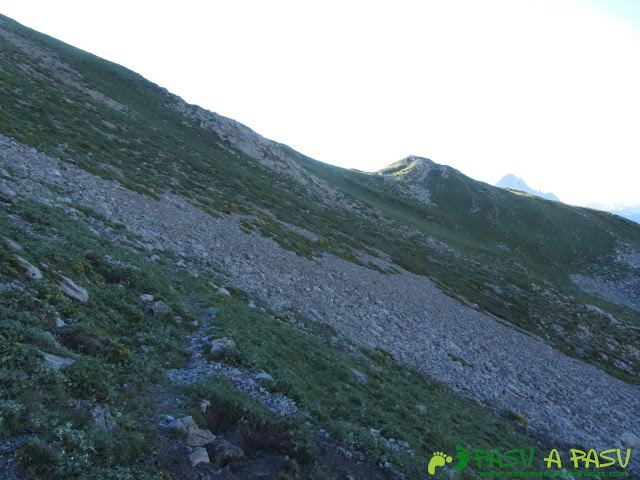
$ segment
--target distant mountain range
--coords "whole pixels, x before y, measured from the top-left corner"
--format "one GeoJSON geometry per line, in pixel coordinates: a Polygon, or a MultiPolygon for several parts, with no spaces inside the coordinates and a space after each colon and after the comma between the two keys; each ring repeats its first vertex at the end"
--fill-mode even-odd
{"type": "Polygon", "coordinates": [[[595,203],[591,203],[586,206],[589,208],[605,211],[618,215],[640,224],[640,205],[623,205],[619,204],[613,205],[606,205],[595,203]]]}
{"type": "MultiPolygon", "coordinates": [[[[535,190],[528,186],[524,180],[512,174],[507,174],[500,179],[495,185],[497,187],[520,191],[543,198],[556,201],[560,201],[556,195],[552,193],[545,193],[535,190]]],[[[618,204],[608,205],[597,203],[589,203],[586,207],[615,214],[640,224],[640,205],[632,205],[618,204]]]]}
{"type": "Polygon", "coordinates": [[[522,191],[536,196],[550,200],[559,201],[558,197],[552,193],[544,193],[533,189],[526,184],[524,180],[512,174],[507,174],[500,179],[496,184],[497,187],[505,188],[522,191]]]}

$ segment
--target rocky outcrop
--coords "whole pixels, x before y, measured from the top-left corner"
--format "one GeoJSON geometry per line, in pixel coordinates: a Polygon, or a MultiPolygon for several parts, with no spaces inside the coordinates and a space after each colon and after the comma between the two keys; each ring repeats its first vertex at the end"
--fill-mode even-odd
{"type": "Polygon", "coordinates": [[[428,159],[416,156],[409,156],[376,173],[389,181],[395,183],[404,194],[426,205],[433,205],[430,192],[427,186],[427,177],[431,174],[439,174],[442,176],[447,175],[445,166],[439,165],[428,159]]]}
{"type": "Polygon", "coordinates": [[[342,195],[328,184],[305,170],[289,156],[285,152],[280,144],[265,138],[241,123],[194,105],[187,104],[183,99],[166,92],[169,99],[169,104],[177,111],[190,120],[196,122],[201,128],[213,132],[222,139],[227,141],[241,152],[253,159],[258,161],[261,165],[293,180],[307,189],[311,193],[317,194],[322,198],[334,201],[342,200],[342,195]]]}

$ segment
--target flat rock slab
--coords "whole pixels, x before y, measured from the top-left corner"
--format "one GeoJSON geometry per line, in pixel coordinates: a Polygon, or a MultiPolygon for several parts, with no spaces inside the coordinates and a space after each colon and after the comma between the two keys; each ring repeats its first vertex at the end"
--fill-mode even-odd
{"type": "Polygon", "coordinates": [[[54,355],[53,354],[43,353],[43,357],[46,362],[55,369],[58,370],[62,368],[70,365],[74,363],[74,360],[67,358],[54,355]]]}
{"type": "Polygon", "coordinates": [[[69,278],[61,275],[58,282],[58,286],[63,294],[82,303],[86,303],[89,299],[89,295],[87,291],[83,288],[79,286],[69,278]]]}
{"type": "Polygon", "coordinates": [[[26,271],[26,276],[33,280],[43,279],[43,276],[39,269],[31,264],[22,257],[16,256],[16,258],[20,264],[26,271]]]}

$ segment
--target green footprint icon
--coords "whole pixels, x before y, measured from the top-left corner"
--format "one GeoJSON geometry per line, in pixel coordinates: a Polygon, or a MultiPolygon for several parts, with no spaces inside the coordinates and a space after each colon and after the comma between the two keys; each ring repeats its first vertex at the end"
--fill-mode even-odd
{"type": "Polygon", "coordinates": [[[433,456],[428,465],[428,474],[434,475],[437,467],[443,466],[447,463],[449,463],[452,461],[452,457],[447,455],[442,452],[433,452],[433,456]]]}
{"type": "Polygon", "coordinates": [[[459,463],[453,467],[453,471],[459,472],[463,470],[467,465],[470,459],[470,454],[469,450],[465,448],[458,444],[456,447],[457,452],[456,457],[459,463]]]}

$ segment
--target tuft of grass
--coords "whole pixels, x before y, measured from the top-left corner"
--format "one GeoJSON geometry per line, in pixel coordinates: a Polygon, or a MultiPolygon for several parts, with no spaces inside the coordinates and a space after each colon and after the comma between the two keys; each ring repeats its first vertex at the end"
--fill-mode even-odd
{"type": "Polygon", "coordinates": [[[506,419],[512,421],[516,422],[525,427],[527,427],[527,423],[525,419],[520,415],[512,411],[506,410],[505,410],[501,412],[501,416],[506,419]]]}

